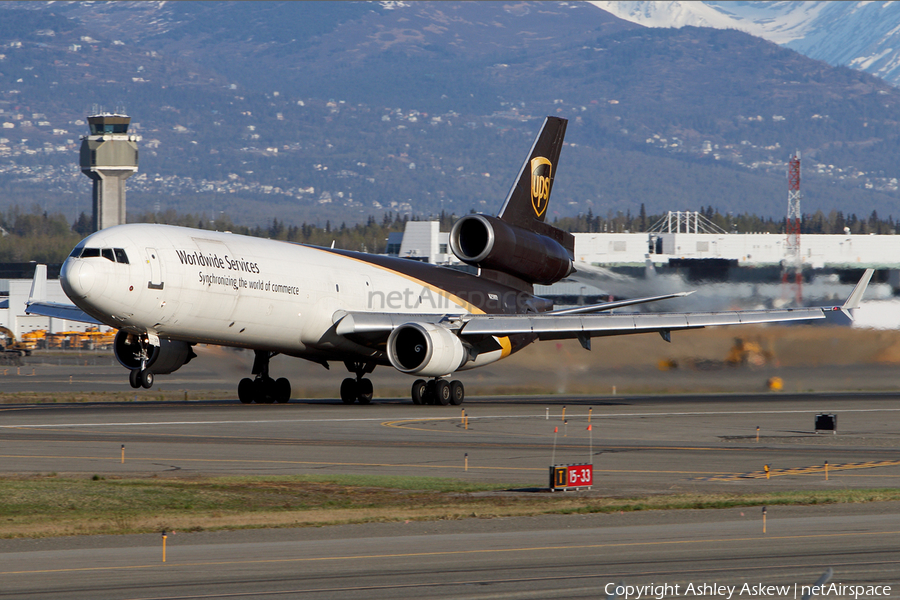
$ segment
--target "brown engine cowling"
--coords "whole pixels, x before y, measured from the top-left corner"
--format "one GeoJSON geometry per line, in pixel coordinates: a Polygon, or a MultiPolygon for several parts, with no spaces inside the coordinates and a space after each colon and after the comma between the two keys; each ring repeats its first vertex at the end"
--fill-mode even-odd
{"type": "Polygon", "coordinates": [[[572,258],[567,250],[555,239],[506,223],[495,217],[479,214],[463,216],[451,229],[450,244],[453,253],[464,262],[486,269],[496,270],[512,275],[532,284],[551,284],[569,275],[573,270],[572,258]]]}

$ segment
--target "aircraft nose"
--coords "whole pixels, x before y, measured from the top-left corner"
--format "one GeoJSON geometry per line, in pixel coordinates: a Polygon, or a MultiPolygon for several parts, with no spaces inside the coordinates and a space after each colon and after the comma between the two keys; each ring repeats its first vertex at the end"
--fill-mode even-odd
{"type": "Polygon", "coordinates": [[[72,299],[79,298],[87,298],[95,284],[96,278],[96,268],[90,263],[83,260],[78,260],[68,259],[64,264],[60,275],[60,279],[64,292],[72,299]]]}

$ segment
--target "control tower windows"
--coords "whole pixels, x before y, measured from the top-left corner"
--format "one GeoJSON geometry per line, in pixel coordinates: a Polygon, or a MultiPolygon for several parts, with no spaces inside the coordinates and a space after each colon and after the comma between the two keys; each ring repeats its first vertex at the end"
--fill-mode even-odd
{"type": "Polygon", "coordinates": [[[90,129],[91,135],[112,134],[126,134],[128,129],[128,123],[107,123],[90,123],[90,129]]]}

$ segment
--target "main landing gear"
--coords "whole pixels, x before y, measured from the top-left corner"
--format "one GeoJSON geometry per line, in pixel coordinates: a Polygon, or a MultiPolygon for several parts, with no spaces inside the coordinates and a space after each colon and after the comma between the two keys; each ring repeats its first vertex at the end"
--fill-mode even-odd
{"type": "Polygon", "coordinates": [[[363,376],[374,371],[375,364],[371,363],[354,361],[345,361],[345,365],[350,372],[355,373],[357,379],[349,378],[344,379],[340,388],[340,392],[341,400],[346,404],[352,404],[357,401],[361,404],[366,405],[370,404],[372,399],[374,390],[372,382],[363,376]]]}
{"type": "Polygon", "coordinates": [[[255,379],[245,378],[240,381],[238,387],[238,396],[241,402],[245,404],[254,403],[287,403],[291,396],[291,384],[286,378],[272,379],[269,375],[269,360],[278,353],[260,350],[256,350],[252,373],[256,375],[255,379]]]}
{"type": "MultiPolygon", "coordinates": [[[[464,401],[465,393],[463,384],[458,380],[449,381],[439,378],[428,381],[421,379],[415,381],[412,387],[411,394],[413,403],[417,405],[427,404],[436,405],[461,405],[464,401]]],[[[374,371],[375,363],[371,363],[355,361],[345,361],[345,365],[350,372],[355,374],[356,378],[347,378],[343,380],[340,389],[341,400],[346,404],[353,404],[357,402],[364,405],[370,404],[373,396],[373,386],[371,381],[363,376],[374,371]]]]}
{"type": "Polygon", "coordinates": [[[459,380],[448,381],[440,378],[436,378],[430,381],[426,381],[421,379],[414,381],[411,391],[412,402],[417,405],[423,404],[438,405],[461,405],[464,401],[465,394],[463,385],[459,380]]]}

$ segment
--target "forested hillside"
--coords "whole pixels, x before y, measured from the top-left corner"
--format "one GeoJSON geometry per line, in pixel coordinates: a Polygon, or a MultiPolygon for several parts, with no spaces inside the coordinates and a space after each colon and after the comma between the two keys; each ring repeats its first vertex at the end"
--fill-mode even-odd
{"type": "MultiPolygon", "coordinates": [[[[323,226],[273,219],[266,225],[249,225],[236,223],[227,215],[221,214],[214,221],[195,214],[167,210],[161,213],[143,213],[133,218],[135,222],[159,223],[234,233],[326,247],[334,244],[337,248],[374,253],[385,253],[388,235],[393,232],[403,232],[409,216],[385,212],[379,217],[371,215],[364,221],[353,224],[344,221],[326,221],[323,226]]],[[[36,207],[30,212],[15,207],[7,212],[0,212],[0,262],[36,262],[56,264],[63,262],[77,242],[90,233],[91,219],[83,212],[74,223],[69,224],[62,213],[49,214],[36,207]]],[[[665,215],[648,213],[643,205],[637,213],[626,212],[603,217],[590,212],[578,216],[552,219],[555,226],[571,232],[644,232],[665,215]]],[[[897,224],[892,218],[882,219],[874,212],[866,217],[834,211],[828,214],[818,211],[803,218],[802,233],[843,233],[847,227],[852,234],[896,234],[897,224]]],[[[740,233],[766,232],[785,234],[784,221],[745,213],[723,214],[711,207],[701,208],[702,214],[725,231],[740,233]]],[[[448,231],[458,218],[445,212],[435,217],[440,223],[441,231],[448,231]]]]}
{"type": "Polygon", "coordinates": [[[70,224],[90,208],[90,182],[75,165],[86,115],[98,108],[126,110],[133,118],[132,131],[141,135],[139,172],[127,181],[130,218],[173,210],[209,221],[227,214],[237,223],[262,228],[268,223],[359,223],[388,211],[410,217],[498,210],[546,114],[568,117],[567,143],[558,166],[551,216],[636,214],[642,203],[651,214],[711,206],[721,212],[758,214],[778,221],[786,211],[786,163],[793,150],[802,151],[804,212],[894,216],[900,191],[900,91],[871,76],[818,62],[745,33],[698,28],[645,29],[582,3],[252,3],[0,3],[0,210],[39,204],[42,211],[61,212],[70,224]]]}

